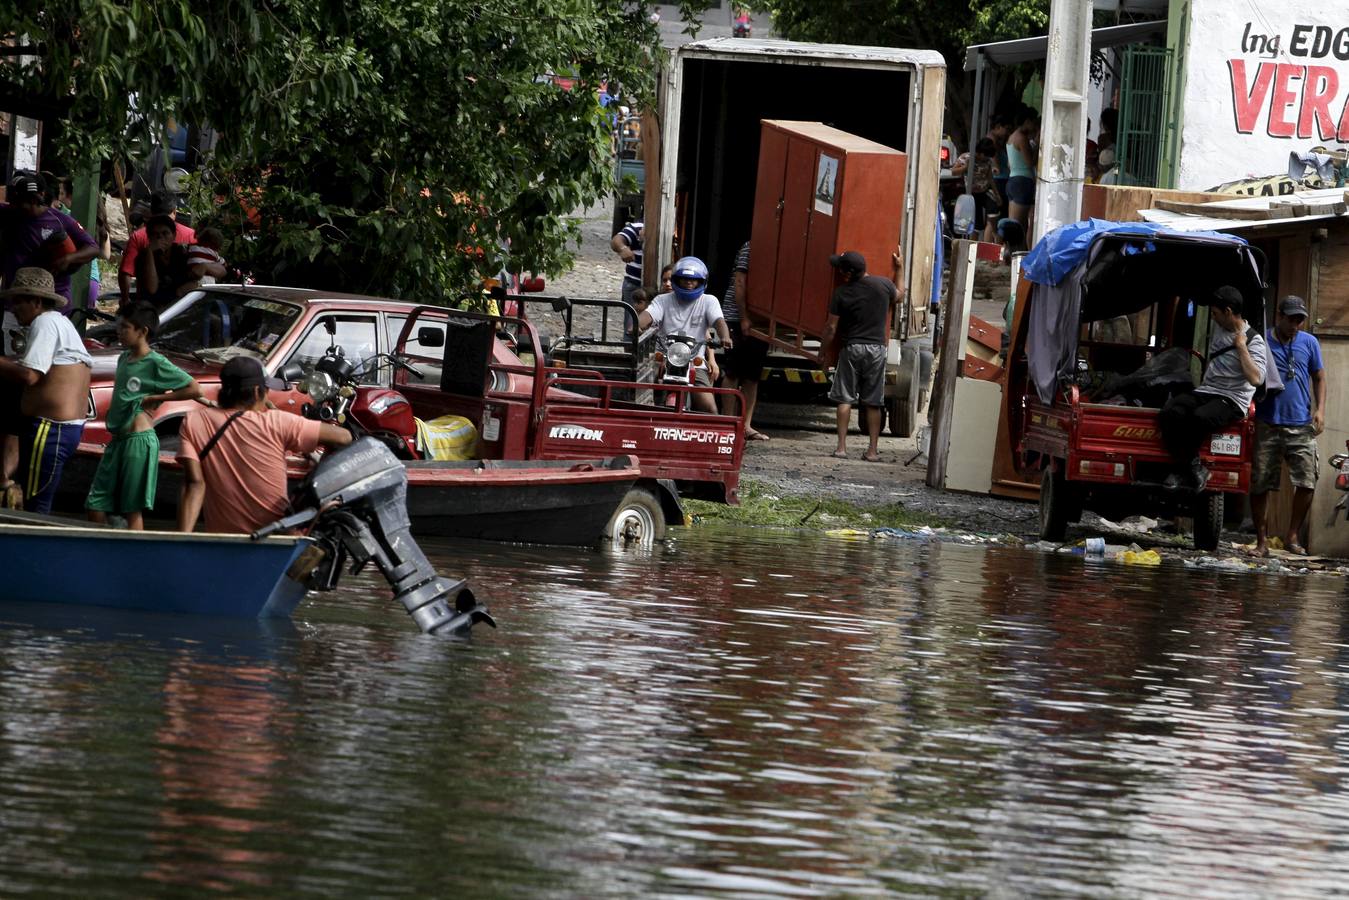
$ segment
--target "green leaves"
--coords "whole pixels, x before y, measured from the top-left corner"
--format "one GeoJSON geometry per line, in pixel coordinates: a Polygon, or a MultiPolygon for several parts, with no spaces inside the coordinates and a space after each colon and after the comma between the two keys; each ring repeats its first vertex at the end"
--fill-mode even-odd
{"type": "Polygon", "coordinates": [[[501,267],[554,274],[566,265],[577,227],[565,218],[576,208],[596,202],[612,185],[608,121],[596,98],[601,83],[620,84],[634,107],[654,96],[657,35],[646,0],[628,4],[584,0],[245,0],[212,4],[186,0],[18,0],[17,8],[0,8],[0,29],[30,35],[47,50],[40,67],[8,72],[36,94],[70,105],[62,138],[66,159],[137,158],[146,139],[161,140],[167,122],[209,123],[221,134],[214,156],[193,186],[190,201],[198,218],[220,224],[227,235],[226,258],[253,269],[260,280],[426,299],[458,296],[501,267]]]}

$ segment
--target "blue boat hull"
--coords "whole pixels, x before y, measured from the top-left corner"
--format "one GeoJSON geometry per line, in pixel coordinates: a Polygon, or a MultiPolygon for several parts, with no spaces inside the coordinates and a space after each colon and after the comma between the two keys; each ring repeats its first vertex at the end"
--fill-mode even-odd
{"type": "Polygon", "coordinates": [[[123,531],[91,527],[70,527],[54,521],[50,524],[0,524],[0,596],[4,601],[74,604],[212,616],[256,618],[289,616],[307,592],[303,584],[287,576],[288,569],[312,543],[308,538],[276,537],[254,542],[246,536],[123,531]]]}

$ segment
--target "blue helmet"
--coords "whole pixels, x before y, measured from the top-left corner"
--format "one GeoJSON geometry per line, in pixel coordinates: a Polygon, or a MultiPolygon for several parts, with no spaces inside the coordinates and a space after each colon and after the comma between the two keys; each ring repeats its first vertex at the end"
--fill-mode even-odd
{"type": "Polygon", "coordinates": [[[705,290],[708,276],[708,270],[705,264],[697,257],[688,256],[680,259],[675,263],[671,276],[673,292],[680,301],[687,302],[693,302],[702,296],[705,290]],[[680,279],[695,279],[698,283],[694,289],[682,288],[678,283],[680,279]]]}

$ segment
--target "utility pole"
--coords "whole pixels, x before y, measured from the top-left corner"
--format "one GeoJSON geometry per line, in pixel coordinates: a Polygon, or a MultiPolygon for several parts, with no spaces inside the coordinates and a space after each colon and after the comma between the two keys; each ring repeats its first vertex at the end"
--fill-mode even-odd
{"type": "Polygon", "coordinates": [[[1081,216],[1082,187],[1085,175],[1085,151],[1093,4],[1092,0],[1051,0],[1044,93],[1037,170],[1037,188],[1034,207],[1033,245],[1046,233],[1062,225],[1078,221],[1081,216]]]}

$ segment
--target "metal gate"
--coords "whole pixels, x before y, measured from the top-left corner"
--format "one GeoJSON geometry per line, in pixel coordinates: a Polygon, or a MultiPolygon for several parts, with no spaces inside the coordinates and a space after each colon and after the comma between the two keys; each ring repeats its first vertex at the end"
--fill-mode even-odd
{"type": "Polygon", "coordinates": [[[1129,45],[1124,48],[1119,117],[1115,151],[1118,170],[1117,184],[1154,187],[1171,184],[1174,176],[1176,142],[1174,138],[1175,121],[1171,113],[1171,48],[1144,45],[1129,45]]]}

